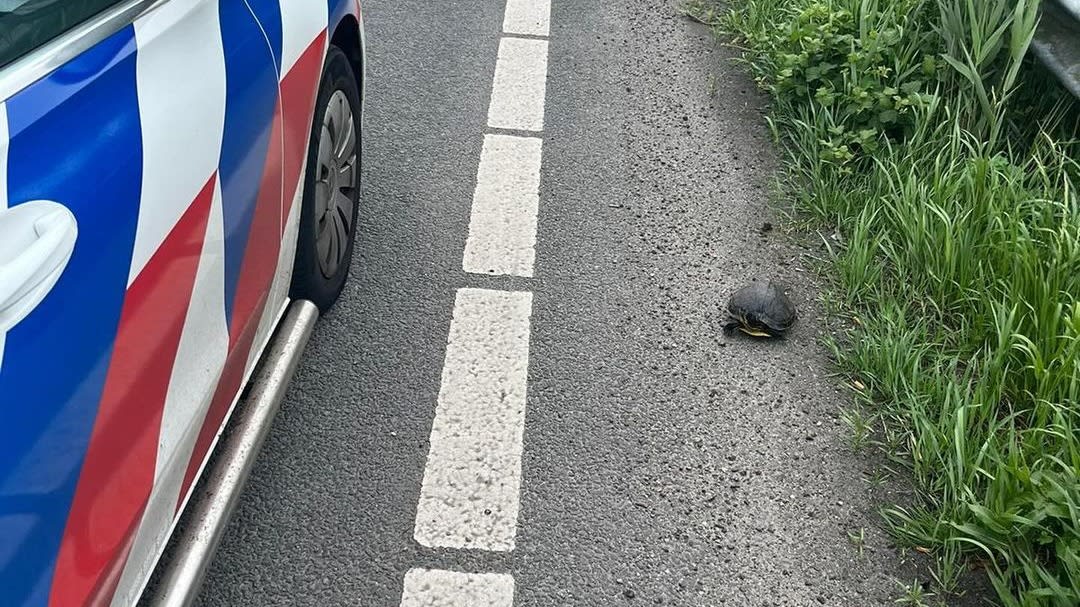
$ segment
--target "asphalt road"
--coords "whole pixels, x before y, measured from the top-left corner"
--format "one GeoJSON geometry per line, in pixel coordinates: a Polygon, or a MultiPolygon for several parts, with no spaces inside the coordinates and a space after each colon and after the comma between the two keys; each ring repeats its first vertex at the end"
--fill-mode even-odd
{"type": "Polygon", "coordinates": [[[532,279],[465,274],[462,264],[503,16],[504,2],[372,0],[364,4],[369,53],[360,238],[350,282],[341,300],[319,325],[199,599],[204,607],[291,605],[399,606],[406,572],[416,568],[513,574],[515,605],[671,604],[692,606],[887,605],[898,595],[895,579],[913,576],[879,530],[868,476],[874,463],[851,452],[837,413],[845,400],[818,340],[816,291],[803,264],[803,252],[773,232],[762,235],[773,156],[755,87],[702,27],[678,16],[675,2],[556,0],[552,3],[535,269],[532,279]],[[518,525],[512,551],[422,547],[413,537],[456,290],[465,287],[533,293],[518,525]],[[757,342],[720,333],[721,307],[735,286],[757,276],[779,278],[792,286],[804,320],[785,341],[757,342]],[[861,556],[847,534],[866,528],[861,556]]]}

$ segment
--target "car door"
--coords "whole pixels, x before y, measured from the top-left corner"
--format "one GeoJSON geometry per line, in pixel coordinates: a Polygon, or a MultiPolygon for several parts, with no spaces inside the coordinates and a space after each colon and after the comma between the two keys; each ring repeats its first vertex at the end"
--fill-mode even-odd
{"type": "Polygon", "coordinates": [[[30,23],[33,36],[0,38],[0,103],[0,253],[0,315],[9,310],[0,367],[0,565],[4,605],[127,604],[137,596],[200,466],[225,414],[239,391],[278,256],[264,263],[256,246],[265,233],[280,235],[280,170],[275,163],[276,66],[267,38],[244,0],[111,1],[107,0],[8,0],[0,3],[0,32],[30,23]],[[26,262],[28,250],[47,251],[26,262]]]}
{"type": "MultiPolygon", "coordinates": [[[[14,277],[5,270],[22,259],[34,245],[26,242],[39,234],[36,225],[29,232],[10,221],[22,207],[46,199],[67,208],[77,225],[70,259],[50,291],[32,307],[5,323],[5,345],[0,368],[0,497],[0,586],[12,605],[44,605],[49,599],[51,581],[83,459],[100,403],[126,291],[132,246],[138,220],[141,179],[141,136],[135,87],[135,49],[131,29],[127,28],[107,37],[41,79],[22,77],[26,64],[9,62],[29,57],[32,47],[48,40],[14,36],[5,37],[3,84],[0,109],[5,129],[0,134],[0,190],[6,202],[0,216],[0,242],[23,241],[22,245],[4,247],[4,293],[38,287],[36,272],[14,277]]],[[[0,28],[8,32],[36,31],[39,26],[52,27],[54,36],[61,36],[71,26],[62,10],[46,16],[56,5],[38,2],[20,4],[0,15],[0,28]]]]}

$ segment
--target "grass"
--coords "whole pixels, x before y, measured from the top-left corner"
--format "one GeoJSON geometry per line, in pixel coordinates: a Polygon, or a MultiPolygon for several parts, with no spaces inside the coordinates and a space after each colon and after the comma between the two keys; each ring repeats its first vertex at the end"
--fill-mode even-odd
{"type": "Polygon", "coordinates": [[[944,604],[940,602],[930,602],[935,596],[935,594],[924,589],[921,583],[917,579],[910,584],[900,582],[901,596],[894,602],[898,605],[902,605],[912,607],[938,607],[944,604]]]}
{"type": "Polygon", "coordinates": [[[864,480],[870,487],[875,489],[883,487],[892,477],[892,472],[884,467],[880,467],[875,469],[864,478],[864,480]]]}
{"type": "Polygon", "coordinates": [[[852,408],[841,411],[840,416],[841,420],[848,426],[851,432],[850,444],[853,450],[858,451],[862,449],[868,444],[872,431],[872,423],[860,408],[852,408]]]}
{"type": "MultiPolygon", "coordinates": [[[[856,448],[868,444],[871,426],[879,447],[909,470],[919,491],[916,500],[883,509],[887,525],[903,544],[928,550],[936,561],[931,573],[938,593],[956,592],[961,575],[969,567],[984,568],[1005,607],[1069,607],[1080,604],[1080,204],[1077,199],[1076,106],[1026,55],[1038,14],[1037,0],[730,0],[727,10],[708,0],[691,0],[686,12],[716,28],[744,51],[744,63],[774,100],[768,122],[785,158],[787,194],[800,219],[837,238],[825,239],[832,302],[851,323],[830,342],[844,374],[858,378],[857,405],[845,414],[856,448]]],[[[910,601],[923,601],[916,583],[910,601]]]]}
{"type": "Polygon", "coordinates": [[[859,558],[863,558],[866,544],[865,528],[858,528],[860,529],[849,531],[847,533],[849,541],[856,550],[859,558]]]}

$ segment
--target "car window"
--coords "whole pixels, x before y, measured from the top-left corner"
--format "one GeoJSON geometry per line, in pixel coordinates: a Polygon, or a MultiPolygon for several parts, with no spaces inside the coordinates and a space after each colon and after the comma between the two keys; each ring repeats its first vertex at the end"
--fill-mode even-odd
{"type": "Polygon", "coordinates": [[[31,51],[57,37],[97,14],[126,0],[0,0],[0,69],[31,51]]]}

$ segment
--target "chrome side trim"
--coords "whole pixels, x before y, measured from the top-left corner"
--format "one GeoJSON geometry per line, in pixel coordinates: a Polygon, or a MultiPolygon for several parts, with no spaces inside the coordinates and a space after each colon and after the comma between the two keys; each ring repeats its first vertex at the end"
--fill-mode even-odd
{"type": "Polygon", "coordinates": [[[55,70],[134,21],[139,15],[168,0],[128,0],[93,17],[12,63],[0,69],[0,101],[7,99],[41,78],[55,70]]]}
{"type": "Polygon", "coordinates": [[[248,394],[238,404],[232,421],[184,514],[180,526],[181,534],[175,538],[155,587],[141,604],[151,607],[188,607],[194,603],[210,562],[216,550],[280,405],[319,315],[317,307],[309,301],[302,300],[291,303],[274,335],[273,340],[250,385],[248,394]]]}

